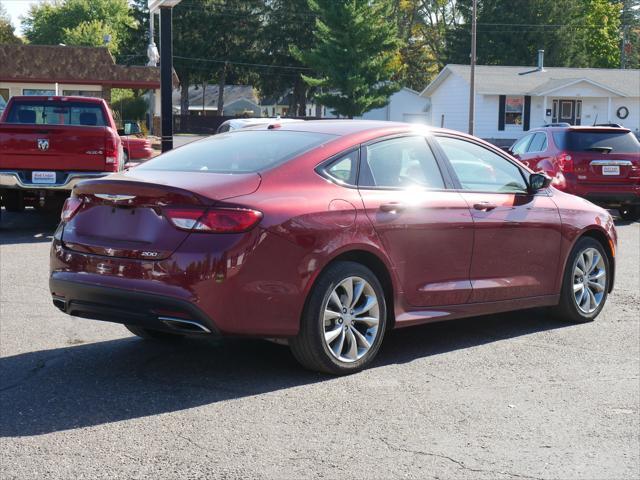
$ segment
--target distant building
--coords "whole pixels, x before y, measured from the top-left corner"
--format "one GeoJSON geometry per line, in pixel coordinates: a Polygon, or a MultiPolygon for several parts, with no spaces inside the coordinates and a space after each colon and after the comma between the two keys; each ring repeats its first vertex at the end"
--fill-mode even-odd
{"type": "MultiPolygon", "coordinates": [[[[597,123],[617,123],[637,132],[640,128],[640,70],[541,67],[542,62],[538,68],[527,66],[487,66],[481,65],[476,67],[476,104],[475,135],[501,144],[510,142],[522,136],[527,130],[547,124],[563,122],[573,125],[591,125],[597,123]]],[[[421,92],[421,96],[431,100],[431,121],[434,125],[466,132],[468,128],[470,69],[469,65],[447,65],[431,83],[421,92]]]]}
{"type": "Polygon", "coordinates": [[[157,90],[155,112],[160,112],[159,98],[160,76],[159,67],[117,65],[106,47],[55,46],[12,44],[1,44],[0,49],[0,114],[11,96],[22,95],[73,95],[99,97],[111,101],[111,88],[123,88],[147,90],[157,90]]]}
{"type": "MultiPolygon", "coordinates": [[[[291,112],[289,111],[293,102],[293,93],[291,88],[281,95],[265,97],[261,100],[260,104],[262,111],[262,116],[267,117],[273,117],[277,116],[286,117],[290,115],[298,117],[297,112],[291,112]]],[[[316,105],[313,101],[308,100],[305,109],[305,117],[316,117],[317,110],[316,105]]],[[[320,110],[320,117],[333,117],[326,107],[322,107],[320,110]]]]}
{"type": "Polygon", "coordinates": [[[409,88],[404,87],[390,97],[388,104],[384,107],[368,111],[363,116],[358,118],[369,120],[381,120],[412,123],[429,124],[430,116],[428,112],[430,103],[428,98],[421,97],[419,93],[409,88]]]}
{"type": "MultiPolygon", "coordinates": [[[[224,99],[223,110],[224,116],[240,116],[244,115],[254,117],[261,117],[261,110],[256,91],[252,86],[244,85],[226,85],[223,93],[224,99]]],[[[193,85],[189,87],[189,115],[212,116],[216,116],[218,109],[218,100],[219,86],[216,84],[208,84],[204,85],[193,85]]],[[[175,114],[181,114],[181,90],[176,88],[173,92],[173,109],[175,114]]]]}

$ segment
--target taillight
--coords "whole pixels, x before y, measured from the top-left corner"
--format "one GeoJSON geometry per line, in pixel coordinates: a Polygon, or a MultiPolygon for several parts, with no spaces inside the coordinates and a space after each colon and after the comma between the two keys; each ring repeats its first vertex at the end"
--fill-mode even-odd
{"type": "Polygon", "coordinates": [[[213,233],[237,233],[244,232],[249,230],[259,223],[262,217],[262,213],[255,210],[239,208],[213,208],[208,210],[202,209],[188,209],[170,208],[164,210],[164,214],[172,223],[176,227],[183,230],[213,233]]]}
{"type": "Polygon", "coordinates": [[[61,220],[64,222],[68,222],[78,211],[83,203],[81,199],[73,196],[66,199],[63,206],[61,214],[61,220]]]}
{"type": "Polygon", "coordinates": [[[118,140],[116,136],[111,132],[107,132],[105,140],[105,149],[104,149],[106,169],[108,171],[118,171],[118,140]]]}
{"type": "Polygon", "coordinates": [[[558,166],[561,171],[565,173],[574,171],[574,164],[571,155],[565,152],[561,152],[557,157],[558,166]]]}

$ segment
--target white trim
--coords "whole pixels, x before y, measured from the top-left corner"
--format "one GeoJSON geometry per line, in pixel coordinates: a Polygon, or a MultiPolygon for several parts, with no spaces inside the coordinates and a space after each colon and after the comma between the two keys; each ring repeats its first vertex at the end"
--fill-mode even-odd
{"type": "Polygon", "coordinates": [[[627,95],[623,93],[604,85],[584,77],[575,80],[571,82],[562,84],[562,85],[554,87],[548,90],[540,92],[530,93],[532,95],[539,96],[543,96],[564,88],[572,86],[579,83],[584,82],[588,83],[599,88],[601,88],[622,97],[627,97],[627,95]]]}
{"type": "Polygon", "coordinates": [[[449,77],[453,72],[447,64],[434,79],[420,92],[420,96],[428,96],[443,83],[445,79],[449,77]]]}

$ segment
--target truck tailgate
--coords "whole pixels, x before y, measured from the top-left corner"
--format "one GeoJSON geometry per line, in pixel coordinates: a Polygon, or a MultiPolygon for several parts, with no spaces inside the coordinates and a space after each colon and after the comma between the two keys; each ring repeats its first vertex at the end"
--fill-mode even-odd
{"type": "Polygon", "coordinates": [[[0,169],[41,170],[105,171],[105,141],[107,127],[93,126],[41,125],[20,125],[4,123],[0,128],[0,169]]]}

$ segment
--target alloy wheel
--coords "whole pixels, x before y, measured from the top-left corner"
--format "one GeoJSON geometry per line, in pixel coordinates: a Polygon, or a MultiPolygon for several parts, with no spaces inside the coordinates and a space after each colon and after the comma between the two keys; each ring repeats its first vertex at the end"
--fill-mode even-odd
{"type": "Polygon", "coordinates": [[[341,281],[333,290],[324,303],[323,308],[324,341],[332,355],[338,360],[348,363],[355,362],[364,356],[371,348],[377,338],[380,319],[380,310],[377,296],[375,290],[367,281],[360,277],[350,276],[341,281]]]}
{"type": "Polygon", "coordinates": [[[587,248],[580,253],[577,257],[574,264],[573,279],[573,295],[576,305],[582,313],[590,314],[596,310],[600,305],[605,295],[605,291],[607,283],[607,275],[605,262],[600,252],[594,248],[587,248]]]}

